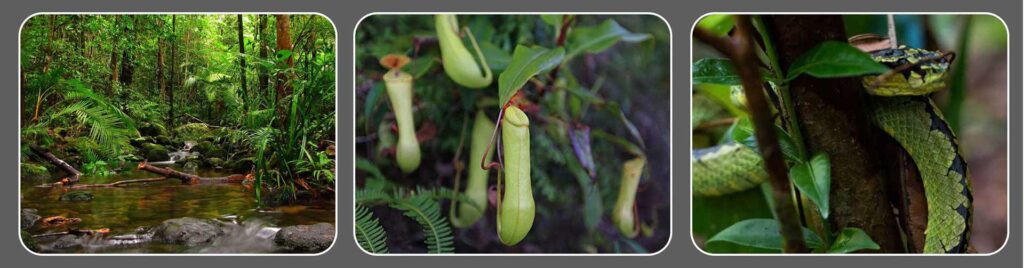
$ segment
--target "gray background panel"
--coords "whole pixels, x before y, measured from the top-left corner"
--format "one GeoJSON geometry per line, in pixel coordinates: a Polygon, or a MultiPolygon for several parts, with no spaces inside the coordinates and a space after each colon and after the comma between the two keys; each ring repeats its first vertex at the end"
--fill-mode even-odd
{"type": "Polygon", "coordinates": [[[723,0],[690,1],[642,0],[612,1],[419,1],[394,0],[386,1],[309,1],[305,0],[251,1],[204,1],[190,0],[168,1],[7,1],[0,11],[0,36],[6,36],[0,44],[0,74],[8,74],[7,89],[0,91],[0,107],[7,109],[0,116],[7,128],[0,133],[0,168],[6,175],[0,193],[0,204],[8,214],[8,220],[0,223],[0,241],[0,250],[6,267],[98,267],[127,266],[152,268],[163,267],[369,267],[425,266],[430,267],[480,266],[495,267],[556,266],[579,267],[717,267],[757,266],[768,267],[828,266],[833,267],[1021,267],[1021,150],[1021,2],[992,0],[904,2],[871,0],[823,1],[745,1],[723,0]],[[701,14],[714,11],[727,12],[990,12],[1003,18],[1009,27],[1010,61],[1010,160],[1010,221],[1009,243],[999,252],[991,256],[938,256],[934,257],[860,256],[707,256],[696,250],[689,237],[688,131],[674,131],[673,185],[674,201],[673,237],[667,249],[657,255],[648,257],[493,256],[423,257],[375,257],[364,254],[355,244],[351,235],[352,225],[350,172],[353,168],[351,143],[340,142],[353,139],[352,36],[355,24],[365,15],[374,11],[467,12],[654,12],[664,17],[673,29],[674,102],[673,126],[688,125],[688,94],[690,27],[701,14]],[[335,246],[326,254],[309,257],[231,256],[195,256],[39,257],[26,252],[18,240],[17,214],[18,100],[18,31],[23,20],[35,12],[109,12],[114,11],[157,12],[321,12],[334,21],[338,34],[338,144],[339,198],[337,203],[339,235],[335,246]]]}

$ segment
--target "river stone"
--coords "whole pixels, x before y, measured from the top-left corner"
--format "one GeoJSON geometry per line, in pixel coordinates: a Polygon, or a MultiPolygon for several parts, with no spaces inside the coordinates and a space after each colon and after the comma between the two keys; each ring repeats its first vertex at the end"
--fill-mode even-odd
{"type": "Polygon", "coordinates": [[[90,201],[93,199],[93,195],[89,192],[81,191],[73,191],[62,194],[60,198],[61,201],[90,201]]]}
{"type": "Polygon", "coordinates": [[[170,152],[164,146],[157,144],[149,143],[145,143],[141,149],[146,160],[151,161],[166,161],[170,159],[168,153],[170,152]]]}
{"type": "Polygon", "coordinates": [[[156,227],[154,232],[156,237],[167,243],[182,244],[189,246],[193,246],[210,242],[219,236],[225,234],[220,223],[214,220],[204,219],[199,219],[188,217],[180,218],[167,220],[156,227]]]}
{"type": "Polygon", "coordinates": [[[21,220],[20,227],[23,229],[27,229],[35,225],[35,223],[42,217],[37,214],[39,212],[35,209],[26,208],[21,210],[21,220]]]}
{"type": "Polygon", "coordinates": [[[287,251],[295,252],[314,253],[318,253],[323,251],[330,247],[333,242],[335,234],[335,229],[333,225],[328,223],[318,223],[313,225],[298,225],[285,227],[278,231],[274,238],[275,244],[287,251]]]}
{"type": "Polygon", "coordinates": [[[74,235],[64,235],[52,243],[50,246],[54,248],[61,249],[67,249],[77,247],[81,245],[78,238],[74,235]]]}

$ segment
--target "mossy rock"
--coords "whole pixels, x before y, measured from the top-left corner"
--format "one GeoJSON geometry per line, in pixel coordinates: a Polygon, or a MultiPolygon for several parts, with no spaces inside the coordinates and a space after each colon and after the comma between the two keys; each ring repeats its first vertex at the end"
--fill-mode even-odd
{"type": "Polygon", "coordinates": [[[93,196],[90,192],[80,191],[73,191],[62,194],[60,198],[61,201],[89,201],[93,200],[93,196]]]}
{"type": "Polygon", "coordinates": [[[156,136],[155,135],[154,140],[157,144],[164,145],[172,145],[173,141],[167,136],[156,136]]]}
{"type": "Polygon", "coordinates": [[[137,129],[141,136],[164,136],[169,135],[165,128],[162,127],[155,124],[149,123],[144,123],[137,127],[137,129]]]}
{"type": "Polygon", "coordinates": [[[22,242],[27,249],[33,252],[37,252],[39,251],[39,247],[36,241],[31,234],[24,230],[21,230],[20,236],[22,241],[22,242]]]}
{"type": "Polygon", "coordinates": [[[206,158],[205,162],[206,166],[210,167],[219,168],[224,167],[225,163],[225,161],[221,158],[214,157],[210,158],[206,158]]]}
{"type": "Polygon", "coordinates": [[[21,163],[20,167],[21,175],[21,179],[34,180],[45,180],[49,179],[51,175],[46,167],[40,164],[32,163],[21,163]]]}
{"type": "Polygon", "coordinates": [[[142,145],[141,151],[146,160],[151,161],[165,161],[170,159],[168,154],[169,152],[167,148],[163,145],[150,143],[147,143],[142,145]]]}
{"type": "Polygon", "coordinates": [[[216,145],[210,141],[201,141],[195,145],[192,149],[192,151],[200,153],[201,157],[212,158],[223,158],[227,156],[225,150],[216,145]]]}

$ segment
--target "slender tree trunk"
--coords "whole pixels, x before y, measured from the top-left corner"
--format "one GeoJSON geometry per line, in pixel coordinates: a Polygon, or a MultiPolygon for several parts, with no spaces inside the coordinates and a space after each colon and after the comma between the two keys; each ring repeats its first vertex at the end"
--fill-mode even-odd
{"type": "MultiPolygon", "coordinates": [[[[169,106],[166,127],[168,129],[173,129],[174,125],[174,91],[176,86],[177,66],[177,43],[176,20],[176,15],[172,15],[172,21],[171,46],[170,87],[168,91],[168,100],[169,106]]],[[[171,135],[173,136],[173,130],[171,135]]]]}
{"type": "MultiPolygon", "coordinates": [[[[277,79],[275,103],[279,117],[278,123],[284,126],[287,118],[286,109],[280,104],[280,100],[286,96],[292,94],[292,87],[289,80],[289,74],[294,66],[294,52],[284,61],[289,70],[281,72],[277,75],[277,79]]],[[[276,21],[276,42],[278,51],[287,50],[291,51],[293,48],[290,35],[290,20],[288,15],[275,15],[276,21]]]]}
{"type": "Polygon", "coordinates": [[[49,70],[49,66],[52,61],[53,57],[53,45],[57,29],[56,25],[56,21],[57,15],[48,15],[48,19],[49,25],[50,30],[48,34],[48,42],[43,47],[44,54],[43,63],[41,68],[43,73],[47,73],[49,70]]]}
{"type": "Polygon", "coordinates": [[[119,61],[119,55],[116,48],[112,48],[110,60],[110,66],[111,78],[110,76],[111,86],[120,81],[119,61]]]}
{"type": "MultiPolygon", "coordinates": [[[[163,54],[164,46],[164,41],[158,34],[158,42],[156,66],[156,77],[159,93],[162,97],[167,95],[166,82],[164,78],[164,52],[163,54]]],[[[162,22],[157,24],[162,27],[162,22]]]]}
{"type": "MultiPolygon", "coordinates": [[[[875,131],[862,108],[866,97],[859,78],[819,79],[804,75],[792,81],[790,88],[807,147],[811,151],[828,153],[832,163],[832,185],[830,203],[830,222],[838,228],[855,227],[863,229],[880,247],[883,252],[904,252],[897,223],[887,196],[886,181],[882,167],[876,164],[877,149],[872,138],[875,131]]],[[[798,15],[794,16],[766,16],[767,29],[775,40],[782,68],[787,69],[798,57],[818,44],[829,40],[845,42],[846,36],[842,17],[837,15],[821,16],[798,15]]]]}
{"type": "MultiPolygon", "coordinates": [[[[260,59],[264,60],[268,60],[268,50],[267,35],[266,30],[269,19],[267,15],[259,15],[260,19],[259,26],[259,35],[260,43],[259,55],[260,59]]],[[[269,74],[266,68],[259,68],[259,88],[258,92],[265,93],[267,92],[269,85],[269,74]]]]}
{"type": "Polygon", "coordinates": [[[238,41],[239,45],[240,73],[240,80],[242,92],[242,97],[243,111],[247,111],[248,94],[246,72],[247,72],[245,54],[245,47],[243,25],[243,15],[239,14],[237,17],[238,41]]]}

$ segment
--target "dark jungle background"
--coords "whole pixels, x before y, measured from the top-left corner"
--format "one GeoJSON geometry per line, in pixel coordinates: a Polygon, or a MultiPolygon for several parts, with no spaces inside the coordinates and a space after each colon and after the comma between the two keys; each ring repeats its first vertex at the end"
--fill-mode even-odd
{"type": "MultiPolygon", "coordinates": [[[[468,228],[452,230],[455,253],[654,253],[665,246],[670,234],[669,120],[670,116],[670,37],[666,23],[655,16],[610,16],[576,15],[565,31],[561,29],[563,14],[546,15],[458,15],[460,27],[469,27],[479,43],[496,81],[517,44],[557,48],[560,31],[570,35],[564,46],[571,47],[587,40],[611,42],[608,48],[595,53],[584,53],[563,59],[558,71],[539,75],[519,91],[529,108],[533,194],[536,201],[536,219],[524,241],[514,246],[506,246],[498,241],[493,200],[480,220],[468,228]],[[633,142],[629,129],[618,116],[617,107],[634,126],[646,147],[648,174],[644,176],[637,194],[637,214],[645,229],[634,239],[623,237],[611,223],[610,213],[618,195],[623,162],[631,158],[616,144],[622,141],[633,142]],[[570,141],[568,131],[588,127],[591,131],[586,137],[593,160],[582,165],[572,147],[580,141],[570,141]],[[582,34],[610,21],[617,23],[624,31],[602,32],[608,36],[582,34]],[[638,42],[615,41],[626,35],[640,37],[638,42]],[[549,86],[556,81],[568,82],[569,86],[549,86]],[[582,35],[573,42],[573,33],[582,35]]],[[[399,210],[385,205],[364,204],[359,201],[383,184],[395,186],[400,195],[428,191],[449,192],[454,187],[455,165],[466,163],[469,152],[468,140],[459,160],[454,158],[466,118],[472,120],[478,101],[498,98],[497,82],[483,89],[468,89],[455,84],[443,71],[432,15],[374,15],[363,20],[356,30],[356,111],[357,203],[368,206],[386,232],[386,246],[393,253],[425,253],[423,228],[399,210]],[[389,133],[394,123],[381,75],[388,71],[377,62],[382,56],[393,53],[411,56],[414,81],[414,116],[421,141],[422,161],[417,171],[403,175],[395,163],[393,149],[381,144],[379,133],[389,133]]],[[[437,201],[447,222],[450,201],[445,194],[437,201]]],[[[492,105],[482,108],[491,120],[496,120],[499,107],[492,105]]],[[[492,170],[488,185],[495,185],[496,175],[492,170]]]]}

